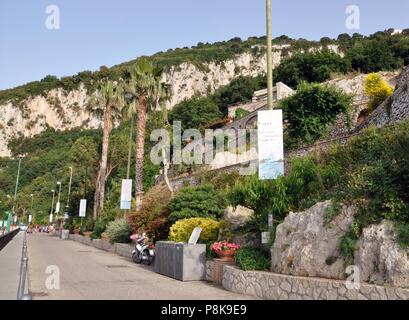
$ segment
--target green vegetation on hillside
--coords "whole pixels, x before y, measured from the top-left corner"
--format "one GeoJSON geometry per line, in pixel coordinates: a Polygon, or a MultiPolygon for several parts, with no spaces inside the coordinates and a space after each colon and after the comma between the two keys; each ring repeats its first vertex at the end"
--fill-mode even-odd
{"type": "MultiPolygon", "coordinates": [[[[344,64],[339,62],[335,57],[328,55],[321,63],[317,62],[313,55],[305,62],[311,71],[299,69],[300,58],[297,54],[295,60],[285,60],[281,71],[277,71],[278,80],[295,87],[299,80],[307,80],[313,82],[320,81],[331,72],[345,72],[345,67],[351,64],[352,70],[359,70],[363,72],[375,72],[383,70],[391,70],[409,64],[409,36],[406,31],[401,35],[391,36],[390,31],[379,32],[367,37],[357,34],[350,36],[346,34],[339,35],[337,39],[324,38],[319,42],[302,39],[294,39],[284,36],[273,39],[273,45],[288,44],[292,47],[283,49],[284,56],[291,52],[307,51],[311,49],[324,49],[331,44],[339,45],[346,55],[344,64]]],[[[206,72],[206,64],[210,62],[221,63],[226,60],[234,58],[235,55],[247,52],[257,55],[264,54],[265,37],[251,37],[244,41],[239,38],[234,38],[228,41],[217,42],[212,44],[208,43],[199,43],[193,47],[171,49],[165,52],[161,52],[149,57],[142,57],[167,70],[172,67],[177,67],[182,63],[191,63],[206,72]]],[[[96,90],[98,81],[105,79],[115,80],[126,79],[128,75],[128,68],[136,63],[139,58],[110,68],[102,65],[98,71],[86,71],[80,72],[76,75],[59,79],[54,76],[48,76],[40,81],[36,81],[14,88],[0,91],[0,104],[10,100],[17,104],[30,96],[41,95],[52,89],[59,88],[70,90],[77,89],[82,82],[90,92],[96,90]]]]}
{"type": "MultiPolygon", "coordinates": [[[[253,231],[267,230],[267,214],[273,213],[275,221],[282,221],[290,211],[302,211],[321,201],[331,199],[336,203],[355,204],[359,209],[350,230],[342,239],[340,245],[341,253],[350,258],[355,245],[364,227],[385,219],[395,222],[397,227],[398,239],[403,247],[409,246],[408,236],[409,224],[409,121],[391,127],[381,129],[371,128],[354,138],[345,146],[335,145],[327,152],[314,154],[305,158],[296,158],[291,161],[290,170],[287,175],[271,181],[261,181],[256,175],[249,177],[241,177],[228,193],[229,202],[233,205],[243,205],[255,210],[255,218],[249,225],[253,231]]],[[[328,217],[329,220],[337,214],[332,212],[328,217]]]]}

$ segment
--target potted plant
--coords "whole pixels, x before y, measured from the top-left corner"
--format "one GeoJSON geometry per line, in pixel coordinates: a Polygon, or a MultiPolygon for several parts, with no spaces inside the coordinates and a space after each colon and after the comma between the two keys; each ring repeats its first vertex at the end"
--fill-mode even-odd
{"type": "Polygon", "coordinates": [[[230,243],[226,241],[221,241],[223,242],[216,242],[211,246],[211,250],[215,252],[220,259],[224,261],[233,261],[237,250],[240,249],[240,245],[234,244],[235,243],[230,243]]]}

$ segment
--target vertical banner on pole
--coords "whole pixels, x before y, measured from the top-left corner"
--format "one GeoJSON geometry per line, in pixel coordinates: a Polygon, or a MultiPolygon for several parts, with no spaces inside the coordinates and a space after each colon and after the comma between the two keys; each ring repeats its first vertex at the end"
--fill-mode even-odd
{"type": "Polygon", "coordinates": [[[56,213],[59,213],[60,211],[60,202],[57,202],[55,210],[56,213]]]}
{"type": "Polygon", "coordinates": [[[87,200],[85,199],[81,199],[80,202],[79,213],[79,217],[86,217],[86,210],[87,200]]]}
{"type": "Polygon", "coordinates": [[[53,221],[53,215],[51,212],[49,219],[50,217],[49,222],[52,223],[53,221]]]}
{"type": "Polygon", "coordinates": [[[258,144],[259,166],[259,180],[270,180],[275,179],[279,176],[284,174],[284,154],[283,131],[283,119],[282,110],[270,110],[266,111],[258,111],[258,144]]]}
{"type": "Polygon", "coordinates": [[[127,210],[131,209],[132,193],[132,179],[123,179],[122,182],[120,205],[120,209],[125,210],[127,210]]]}
{"type": "Polygon", "coordinates": [[[28,218],[28,222],[31,223],[32,221],[32,215],[30,214],[28,218]]]}

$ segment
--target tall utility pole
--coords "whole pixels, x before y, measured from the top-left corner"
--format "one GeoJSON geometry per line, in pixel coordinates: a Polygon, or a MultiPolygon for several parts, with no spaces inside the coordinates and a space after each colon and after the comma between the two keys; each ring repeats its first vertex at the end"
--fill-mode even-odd
{"type": "Polygon", "coordinates": [[[18,167],[17,175],[16,180],[15,190],[14,195],[13,205],[12,212],[13,216],[15,213],[15,208],[17,196],[18,186],[20,173],[21,163],[23,157],[21,155],[20,157],[18,167]]]}
{"type": "Polygon", "coordinates": [[[273,69],[272,46],[272,28],[271,5],[271,0],[266,0],[267,32],[267,66],[268,70],[267,71],[268,93],[268,109],[271,110],[273,109],[273,69]]]}
{"type": "Polygon", "coordinates": [[[129,179],[130,175],[131,157],[132,153],[132,149],[133,133],[133,126],[134,118],[132,114],[131,120],[131,124],[129,140],[128,158],[127,169],[127,179],[129,179]]]}
{"type": "Polygon", "coordinates": [[[66,206],[68,209],[70,200],[71,187],[72,183],[73,171],[73,167],[69,167],[70,171],[70,175],[69,184],[68,191],[67,206],[66,206]]]}
{"type": "MultiPolygon", "coordinates": [[[[51,218],[53,213],[54,207],[55,191],[54,189],[50,191],[53,193],[52,200],[52,205],[50,213],[50,216],[51,218]]],[[[50,223],[52,222],[51,220],[50,223]]]]}
{"type": "Polygon", "coordinates": [[[60,201],[61,187],[62,185],[60,181],[58,181],[57,184],[59,187],[58,195],[57,199],[56,210],[55,209],[56,213],[56,222],[58,225],[58,218],[60,210],[61,210],[60,205],[60,201]]]}

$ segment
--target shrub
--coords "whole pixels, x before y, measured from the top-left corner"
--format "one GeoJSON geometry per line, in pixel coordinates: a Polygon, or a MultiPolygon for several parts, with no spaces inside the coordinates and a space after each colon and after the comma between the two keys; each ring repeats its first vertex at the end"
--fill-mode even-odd
{"type": "Polygon", "coordinates": [[[291,87],[295,88],[304,81],[311,82],[322,82],[330,78],[331,73],[347,73],[351,68],[349,61],[334,53],[324,49],[323,51],[307,53],[297,53],[283,60],[275,70],[275,80],[280,81],[291,87]]]}
{"type": "Polygon", "coordinates": [[[350,264],[353,263],[354,259],[354,253],[357,248],[357,242],[358,240],[355,234],[352,230],[351,230],[346,233],[346,234],[342,236],[339,242],[338,247],[340,254],[345,258],[346,262],[346,264],[350,264]]]}
{"type": "Polygon", "coordinates": [[[169,114],[169,120],[171,123],[175,121],[181,121],[182,125],[182,130],[193,129],[197,129],[201,130],[205,129],[206,125],[222,118],[224,116],[219,109],[218,105],[209,98],[205,97],[199,98],[194,97],[193,99],[185,100],[176,105],[169,114]]]}
{"type": "Polygon", "coordinates": [[[270,267],[270,261],[258,248],[254,247],[247,247],[237,250],[235,257],[235,261],[239,267],[243,270],[247,271],[256,270],[268,270],[270,267]]]}
{"type": "Polygon", "coordinates": [[[407,248],[409,247],[409,224],[399,224],[397,229],[398,233],[398,241],[401,247],[406,249],[407,248]]]}
{"type": "Polygon", "coordinates": [[[199,217],[217,219],[221,217],[224,211],[225,203],[220,193],[215,190],[211,185],[206,184],[195,187],[188,187],[181,190],[170,203],[170,207],[171,213],[168,219],[172,222],[182,219],[185,219],[195,217],[199,217]]]}
{"type": "Polygon", "coordinates": [[[364,87],[365,85],[365,93],[371,98],[368,104],[369,110],[373,110],[381,104],[390,96],[393,94],[393,88],[389,86],[387,82],[383,80],[379,74],[375,73],[371,73],[366,77],[364,87]]]}
{"type": "Polygon", "coordinates": [[[218,236],[218,232],[221,226],[221,223],[212,219],[206,218],[192,218],[180,220],[171,226],[169,236],[170,241],[178,242],[182,242],[186,243],[189,239],[193,230],[197,227],[201,227],[202,231],[200,236],[200,240],[202,243],[213,242],[217,240],[218,236]]]}
{"type": "Polygon", "coordinates": [[[338,114],[343,113],[347,115],[352,101],[352,97],[344,93],[335,87],[327,85],[323,86],[318,84],[311,84],[303,83],[298,88],[296,94],[285,99],[278,103],[284,112],[284,118],[288,120],[289,126],[286,131],[286,140],[287,147],[296,147],[300,142],[305,143],[313,143],[325,133],[329,125],[335,122],[338,114]]]}
{"type": "Polygon", "coordinates": [[[132,210],[129,216],[129,221],[134,231],[140,233],[144,231],[148,233],[151,238],[159,239],[163,236],[167,237],[167,221],[169,214],[169,204],[171,200],[171,194],[168,188],[165,184],[161,184],[152,188],[145,194],[141,209],[142,210],[136,211],[132,210]]]}
{"type": "Polygon", "coordinates": [[[97,220],[95,223],[93,232],[91,236],[92,239],[97,239],[101,238],[102,233],[105,231],[106,227],[106,223],[102,220],[97,220]]]}
{"type": "Polygon", "coordinates": [[[127,221],[124,219],[120,219],[111,222],[107,225],[106,229],[106,233],[110,239],[111,243],[126,243],[130,242],[131,228],[127,221]]]}
{"type": "Polygon", "coordinates": [[[236,108],[235,115],[235,120],[238,120],[248,115],[250,112],[242,108],[238,108],[237,110],[236,108]]]}

